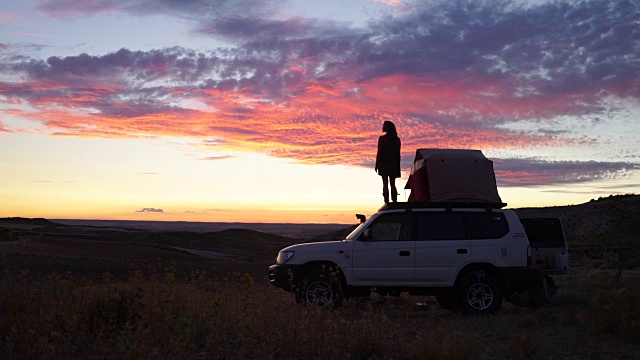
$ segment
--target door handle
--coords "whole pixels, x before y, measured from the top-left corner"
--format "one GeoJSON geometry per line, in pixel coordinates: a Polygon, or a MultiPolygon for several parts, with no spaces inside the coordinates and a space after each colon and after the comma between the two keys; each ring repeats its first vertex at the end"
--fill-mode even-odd
{"type": "Polygon", "coordinates": [[[401,256],[410,256],[410,251],[400,251],[399,254],[401,256]]]}
{"type": "Polygon", "coordinates": [[[460,249],[457,249],[457,254],[467,254],[468,250],[464,248],[460,249]]]}

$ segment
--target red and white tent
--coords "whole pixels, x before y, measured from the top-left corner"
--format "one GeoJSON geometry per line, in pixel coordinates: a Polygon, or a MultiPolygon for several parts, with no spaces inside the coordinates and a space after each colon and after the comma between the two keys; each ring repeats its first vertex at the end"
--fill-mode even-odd
{"type": "Polygon", "coordinates": [[[413,166],[405,188],[412,190],[408,202],[467,202],[500,203],[493,166],[493,162],[485,157],[480,150],[444,149],[417,149],[413,166]]]}

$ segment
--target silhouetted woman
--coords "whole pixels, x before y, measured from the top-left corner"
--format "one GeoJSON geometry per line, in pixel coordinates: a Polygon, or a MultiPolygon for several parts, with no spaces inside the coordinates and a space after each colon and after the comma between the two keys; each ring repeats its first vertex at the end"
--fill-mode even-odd
{"type": "Polygon", "coordinates": [[[378,174],[382,177],[383,187],[383,195],[385,204],[389,202],[389,186],[390,184],[391,197],[392,201],[396,203],[398,194],[395,184],[395,179],[400,177],[400,163],[401,141],[397,134],[395,125],[390,121],[384,121],[382,129],[386,134],[379,137],[375,168],[378,174]]]}

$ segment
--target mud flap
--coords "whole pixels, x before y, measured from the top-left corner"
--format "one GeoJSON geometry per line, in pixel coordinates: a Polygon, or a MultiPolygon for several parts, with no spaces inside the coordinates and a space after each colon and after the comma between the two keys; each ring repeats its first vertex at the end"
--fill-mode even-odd
{"type": "Polygon", "coordinates": [[[538,281],[531,288],[529,294],[531,298],[533,305],[539,306],[543,306],[548,305],[555,302],[558,288],[551,276],[547,275],[540,275],[538,281]]]}

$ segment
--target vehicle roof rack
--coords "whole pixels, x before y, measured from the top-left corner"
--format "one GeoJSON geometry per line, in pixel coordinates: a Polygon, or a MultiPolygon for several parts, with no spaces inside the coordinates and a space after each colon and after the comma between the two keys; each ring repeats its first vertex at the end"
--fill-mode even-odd
{"type": "Polygon", "coordinates": [[[378,211],[403,209],[410,210],[416,208],[445,208],[449,209],[454,208],[482,208],[490,210],[491,209],[499,209],[508,205],[501,202],[497,203],[483,202],[392,202],[382,206],[378,211]]]}

